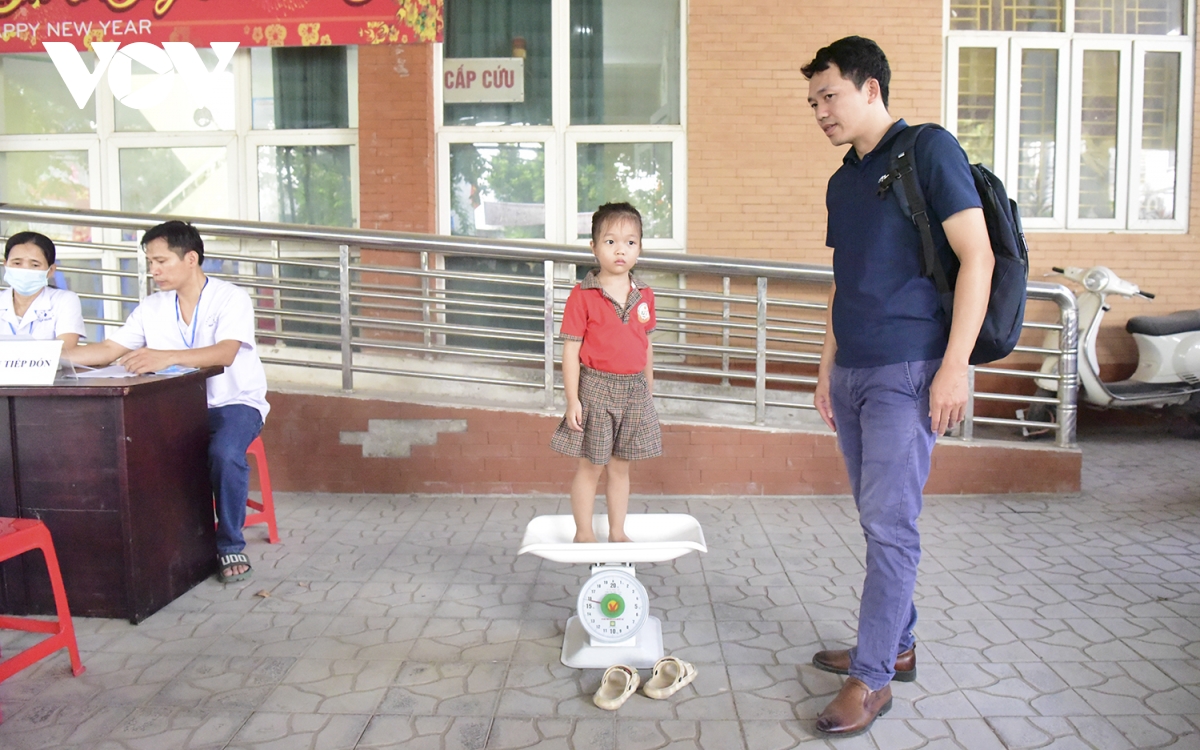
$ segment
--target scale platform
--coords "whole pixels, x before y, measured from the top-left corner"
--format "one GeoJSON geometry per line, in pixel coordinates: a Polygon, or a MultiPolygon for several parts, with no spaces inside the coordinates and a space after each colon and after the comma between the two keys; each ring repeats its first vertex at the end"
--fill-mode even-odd
{"type": "MultiPolygon", "coordinates": [[[[625,524],[626,533],[635,542],[623,543],[574,543],[575,523],[571,515],[540,516],[530,520],[518,554],[531,554],[556,562],[589,564],[593,575],[609,570],[621,571],[634,576],[634,564],[669,561],[691,552],[705,553],[707,549],[700,523],[688,514],[656,514],[628,514],[625,524]]],[[[619,663],[636,668],[651,668],[663,655],[661,620],[649,614],[633,637],[617,643],[605,643],[591,637],[577,614],[568,619],[561,656],[562,664],[574,668],[605,668],[619,663]]],[[[607,516],[597,515],[592,518],[596,539],[607,539],[609,530],[607,516]]]]}
{"type": "MultiPolygon", "coordinates": [[[[537,516],[527,526],[518,554],[532,554],[555,562],[592,564],[641,563],[666,562],[693,551],[704,553],[707,549],[702,530],[697,519],[687,514],[631,514],[626,517],[625,527],[627,535],[635,541],[627,543],[574,543],[575,524],[572,515],[537,516]]],[[[596,514],[593,518],[593,527],[596,538],[607,540],[609,529],[607,516],[596,514]]]]}

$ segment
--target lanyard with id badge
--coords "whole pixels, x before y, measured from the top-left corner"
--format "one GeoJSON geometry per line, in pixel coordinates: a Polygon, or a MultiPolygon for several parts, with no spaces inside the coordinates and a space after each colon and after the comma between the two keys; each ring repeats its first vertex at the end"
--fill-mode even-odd
{"type": "MultiPolygon", "coordinates": [[[[176,311],[177,327],[184,345],[189,350],[194,348],[198,324],[201,314],[201,306],[203,295],[209,280],[206,278],[199,295],[193,313],[193,317],[190,327],[183,324],[178,294],[176,292],[176,311]]],[[[196,371],[198,368],[179,365],[171,365],[166,368],[155,373],[161,375],[181,374],[196,371]]]]}
{"type": "Polygon", "coordinates": [[[193,318],[190,328],[190,335],[185,335],[185,331],[188,331],[188,327],[183,324],[181,311],[178,294],[176,292],[176,306],[177,328],[183,341],[185,348],[190,349],[194,348],[197,329],[200,316],[203,294],[207,286],[209,280],[206,278],[199,295],[197,301],[193,314],[193,318]]]}

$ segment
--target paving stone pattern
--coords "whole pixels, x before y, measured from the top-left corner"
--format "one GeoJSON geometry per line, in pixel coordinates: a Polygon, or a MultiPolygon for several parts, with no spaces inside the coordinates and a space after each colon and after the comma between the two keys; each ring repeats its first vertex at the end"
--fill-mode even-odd
{"type": "MultiPolygon", "coordinates": [[[[255,576],[245,584],[204,583],[138,626],[116,620],[76,619],[86,674],[72,679],[64,651],[0,684],[0,746],[7,750],[86,748],[100,750],[569,748],[574,750],[733,749],[1079,748],[1200,748],[1200,443],[1136,432],[1086,440],[1082,495],[930,497],[923,518],[925,552],[918,587],[919,680],[894,686],[895,706],[867,735],[834,743],[815,736],[814,717],[837,691],[842,679],[810,667],[812,652],[851,643],[861,582],[863,545],[850,498],[634,498],[634,512],[690,512],[702,522],[710,552],[638,568],[663,627],[666,651],[698,665],[696,682],[665,702],[636,695],[616,714],[592,706],[601,671],[568,669],[558,662],[562,633],[586,569],[515,555],[526,523],[537,514],[570,512],[562,497],[279,495],[281,545],[267,545],[260,527],[248,533],[255,576]]],[[[37,636],[0,631],[0,649],[9,654],[37,636]]]]}

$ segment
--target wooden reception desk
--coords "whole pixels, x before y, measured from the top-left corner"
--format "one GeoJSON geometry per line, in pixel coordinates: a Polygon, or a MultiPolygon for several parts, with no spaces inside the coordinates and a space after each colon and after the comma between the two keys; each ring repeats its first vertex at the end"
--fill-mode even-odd
{"type": "MultiPolygon", "coordinates": [[[[0,516],[41,519],[52,532],[72,615],[143,620],[216,571],[213,501],[207,465],[208,429],[205,379],[223,371],[220,367],[181,375],[56,381],[52,386],[0,386],[0,516]]],[[[54,610],[46,570],[39,554],[28,554],[0,565],[0,609],[11,614],[51,614],[54,610]]]]}

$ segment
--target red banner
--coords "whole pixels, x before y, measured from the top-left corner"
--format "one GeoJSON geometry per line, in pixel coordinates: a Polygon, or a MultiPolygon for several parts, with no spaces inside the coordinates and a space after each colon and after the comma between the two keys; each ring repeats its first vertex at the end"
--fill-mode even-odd
{"type": "Polygon", "coordinates": [[[97,41],[125,43],[187,42],[197,47],[208,47],[214,42],[237,42],[242,46],[291,46],[389,44],[443,41],[443,0],[0,0],[0,53],[42,51],[44,42],[70,42],[81,52],[97,41]]]}

